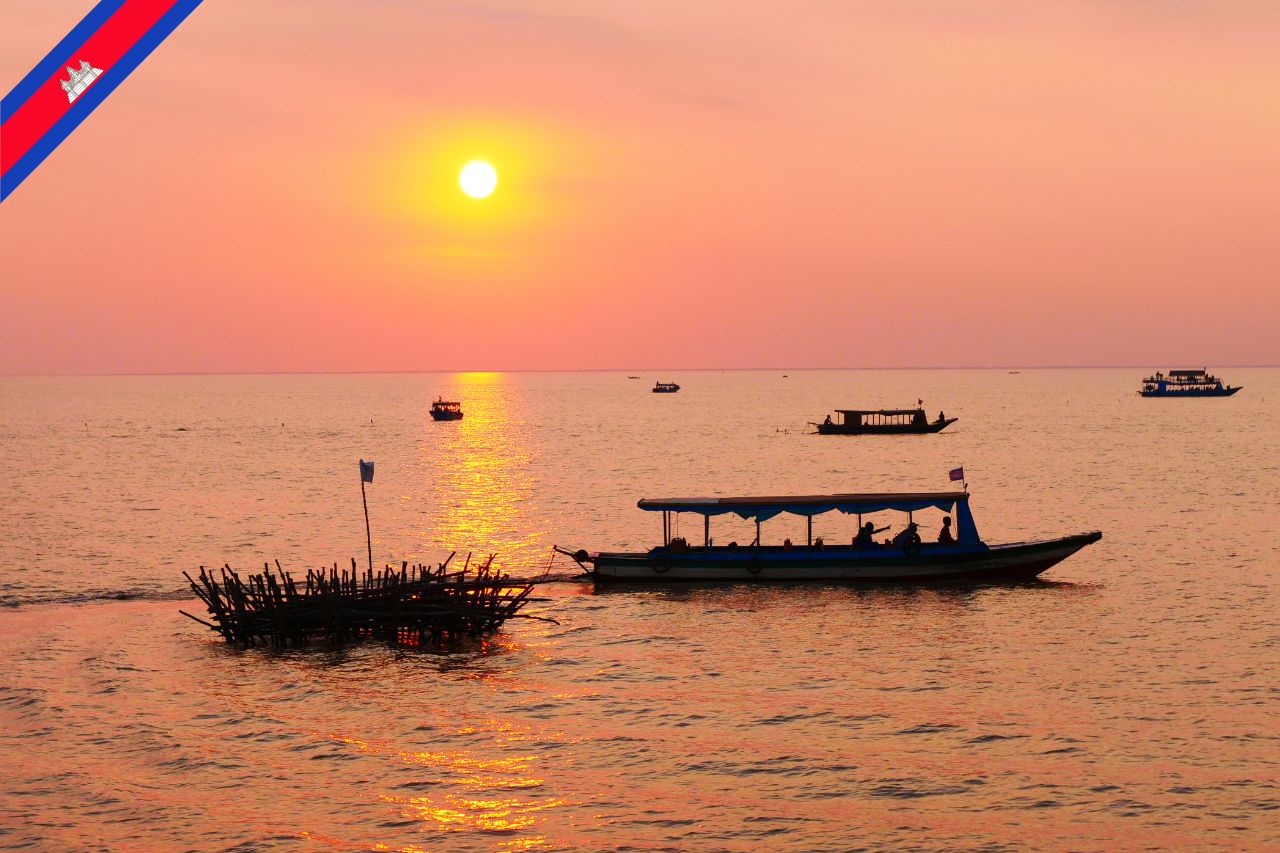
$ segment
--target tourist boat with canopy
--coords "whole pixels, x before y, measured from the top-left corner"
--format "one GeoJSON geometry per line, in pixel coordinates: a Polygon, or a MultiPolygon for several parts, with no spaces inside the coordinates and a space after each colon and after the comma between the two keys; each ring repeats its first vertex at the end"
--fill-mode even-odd
{"type": "Polygon", "coordinates": [[[851,435],[874,434],[884,435],[937,433],[958,419],[948,418],[940,411],[937,420],[929,422],[923,408],[897,410],[835,410],[837,420],[828,415],[822,423],[809,422],[823,435],[851,435]]]}
{"type": "Polygon", "coordinates": [[[456,401],[445,401],[440,397],[431,405],[430,414],[433,419],[437,421],[445,421],[460,420],[464,417],[460,407],[460,402],[456,401]]]}
{"type": "Polygon", "coordinates": [[[934,582],[1031,579],[1102,537],[1099,531],[1024,542],[989,544],[980,538],[970,508],[968,491],[924,493],[885,493],[785,496],[643,499],[637,504],[641,510],[661,513],[663,544],[643,552],[592,552],[555,548],[578,562],[596,581],[873,582],[934,582]],[[813,537],[813,518],[833,511],[857,517],[859,533],[849,544],[829,544],[813,537]],[[808,537],[804,545],[762,543],[761,524],[784,513],[807,518],[808,537]],[[711,535],[711,518],[731,513],[755,523],[756,539],[748,545],[716,544],[711,535]],[[954,517],[955,532],[949,544],[923,541],[914,515],[933,509],[954,517]],[[891,542],[876,542],[870,534],[889,529],[862,520],[866,516],[890,512],[904,513],[908,523],[891,542]],[[702,517],[703,541],[700,547],[673,533],[673,522],[686,512],[702,517]]]}
{"type": "Polygon", "coordinates": [[[1208,373],[1206,368],[1198,370],[1171,370],[1168,375],[1158,372],[1143,380],[1143,386],[1139,393],[1142,397],[1217,397],[1230,396],[1241,390],[1242,386],[1223,385],[1222,380],[1208,373]]]}
{"type": "Polygon", "coordinates": [[[658,381],[652,391],[654,393],[675,393],[679,391],[681,386],[676,383],[658,381]]]}

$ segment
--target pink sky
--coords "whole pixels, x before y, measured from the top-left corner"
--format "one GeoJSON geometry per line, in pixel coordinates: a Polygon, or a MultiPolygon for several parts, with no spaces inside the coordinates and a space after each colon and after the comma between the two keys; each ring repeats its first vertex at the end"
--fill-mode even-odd
{"type": "MultiPolygon", "coordinates": [[[[769,3],[584,0],[554,2],[207,0],[0,208],[0,373],[624,368],[649,367],[1280,364],[1280,7],[1271,2],[1046,2],[891,0],[769,3]],[[501,173],[498,194],[480,203],[461,197],[455,173],[470,158],[489,158],[501,173]]],[[[0,0],[0,87],[6,92],[91,8],[92,0],[0,0]]]]}

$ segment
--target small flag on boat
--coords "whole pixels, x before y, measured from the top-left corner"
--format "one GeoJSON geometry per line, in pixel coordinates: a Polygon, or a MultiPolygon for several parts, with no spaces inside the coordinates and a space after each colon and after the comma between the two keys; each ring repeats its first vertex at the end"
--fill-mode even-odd
{"type": "Polygon", "coordinates": [[[965,478],[963,466],[949,470],[949,481],[963,481],[965,478]]]}
{"type": "Polygon", "coordinates": [[[360,460],[360,474],[362,482],[372,483],[374,478],[374,469],[375,463],[371,461],[360,460]]]}

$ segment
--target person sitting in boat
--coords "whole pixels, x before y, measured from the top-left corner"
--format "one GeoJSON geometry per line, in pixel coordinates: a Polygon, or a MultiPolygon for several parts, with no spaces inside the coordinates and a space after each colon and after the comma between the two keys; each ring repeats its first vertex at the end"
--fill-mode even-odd
{"type": "Polygon", "coordinates": [[[817,537],[813,542],[813,548],[816,550],[823,550],[824,546],[824,541],[822,537],[817,537]]]}
{"type": "Polygon", "coordinates": [[[783,549],[787,551],[792,550],[792,543],[790,539],[786,538],[783,543],[783,549]]]}
{"type": "Polygon", "coordinates": [[[870,548],[875,545],[874,536],[889,529],[889,525],[877,529],[872,522],[866,522],[853,540],[852,544],[855,548],[862,549],[870,548]]]}
{"type": "Polygon", "coordinates": [[[915,540],[919,541],[918,528],[918,524],[913,521],[907,525],[907,527],[894,537],[891,542],[892,547],[899,548],[904,548],[908,542],[915,540]]]}
{"type": "Polygon", "coordinates": [[[825,417],[824,421],[824,425],[832,425],[832,419],[830,415],[829,414],[825,417]]]}
{"type": "Polygon", "coordinates": [[[940,410],[937,420],[938,422],[942,422],[946,421],[944,412],[940,410]]]}
{"type": "Polygon", "coordinates": [[[956,542],[951,529],[952,520],[950,516],[945,516],[943,522],[943,526],[939,532],[938,543],[942,545],[954,545],[956,542]]]}

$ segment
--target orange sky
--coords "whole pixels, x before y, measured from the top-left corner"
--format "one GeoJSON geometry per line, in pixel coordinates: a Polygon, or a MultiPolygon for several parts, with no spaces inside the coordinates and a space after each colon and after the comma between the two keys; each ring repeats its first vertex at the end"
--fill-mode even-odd
{"type": "MultiPolygon", "coordinates": [[[[581,0],[554,2],[207,0],[0,208],[0,373],[812,366],[1280,364],[1280,5],[1224,0],[1034,3],[886,0],[772,3],[581,0]],[[456,190],[456,171],[470,157],[490,158],[502,176],[497,195],[477,203],[456,190]]],[[[89,0],[0,0],[0,88],[7,92],[94,4],[89,0]]]]}

